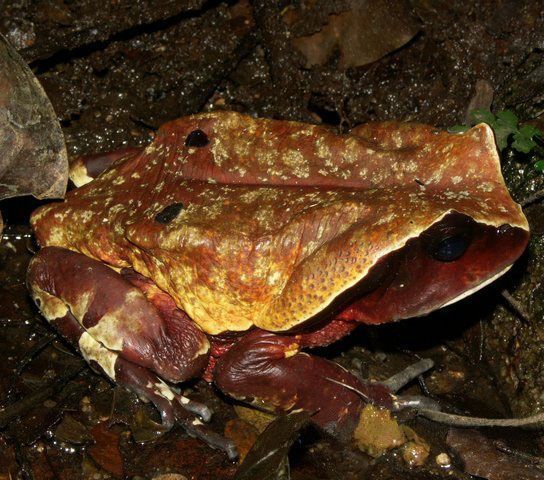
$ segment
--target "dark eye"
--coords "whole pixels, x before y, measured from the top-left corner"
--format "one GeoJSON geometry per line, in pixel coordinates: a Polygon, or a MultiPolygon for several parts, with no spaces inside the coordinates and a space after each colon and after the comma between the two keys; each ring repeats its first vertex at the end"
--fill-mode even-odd
{"type": "Polygon", "coordinates": [[[460,258],[467,250],[472,240],[474,221],[468,217],[457,213],[452,213],[430,228],[421,234],[421,239],[424,250],[432,259],[442,262],[451,262],[460,258]]]}
{"type": "Polygon", "coordinates": [[[447,237],[435,243],[428,248],[428,252],[433,259],[443,262],[450,262],[456,260],[462,256],[468,248],[469,240],[466,235],[456,235],[447,237]]]}

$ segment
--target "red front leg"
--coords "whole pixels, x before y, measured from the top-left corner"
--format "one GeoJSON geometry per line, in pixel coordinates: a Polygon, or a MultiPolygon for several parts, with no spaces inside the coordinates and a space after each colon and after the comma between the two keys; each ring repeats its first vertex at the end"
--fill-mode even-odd
{"type": "Polygon", "coordinates": [[[58,247],[45,247],[31,261],[27,275],[27,282],[33,298],[46,318],[51,322],[69,312],[88,335],[110,351],[133,363],[149,369],[168,381],[177,382],[200,376],[207,363],[209,343],[205,334],[179,309],[156,308],[137,287],[109,267],[84,255],[58,247]]]}
{"type": "Polygon", "coordinates": [[[377,383],[365,383],[335,363],[300,351],[302,336],[290,335],[279,335],[261,330],[255,330],[249,333],[225,354],[221,357],[214,371],[214,383],[225,393],[237,399],[274,412],[285,412],[302,409],[311,413],[314,422],[331,433],[341,438],[348,439],[357,423],[360,411],[366,402],[362,396],[368,401],[387,408],[394,407],[389,388],[377,383]]]}

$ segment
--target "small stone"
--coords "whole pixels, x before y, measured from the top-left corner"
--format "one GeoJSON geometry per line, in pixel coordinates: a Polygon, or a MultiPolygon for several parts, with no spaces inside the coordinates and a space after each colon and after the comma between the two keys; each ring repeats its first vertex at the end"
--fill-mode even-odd
{"type": "Polygon", "coordinates": [[[443,452],[443,453],[438,454],[435,459],[436,464],[440,466],[441,467],[447,468],[451,466],[451,460],[448,454],[443,452]]]}
{"type": "Polygon", "coordinates": [[[430,454],[430,445],[412,429],[406,425],[402,425],[402,429],[408,441],[401,447],[403,459],[408,466],[413,467],[421,466],[425,464],[430,454]]]}
{"type": "Polygon", "coordinates": [[[410,467],[415,467],[424,465],[429,455],[429,449],[427,445],[411,441],[406,443],[402,447],[402,456],[405,463],[410,467]]]}

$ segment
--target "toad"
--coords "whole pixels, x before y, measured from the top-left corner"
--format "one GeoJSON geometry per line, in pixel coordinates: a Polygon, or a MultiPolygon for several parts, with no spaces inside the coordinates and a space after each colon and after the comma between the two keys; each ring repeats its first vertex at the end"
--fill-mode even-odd
{"type": "Polygon", "coordinates": [[[235,456],[232,446],[205,428],[199,419],[208,420],[209,409],[181,395],[175,385],[195,377],[203,377],[232,398],[272,412],[307,410],[317,425],[341,437],[350,434],[366,401],[391,409],[395,399],[388,385],[366,382],[332,362],[306,352],[313,347],[327,345],[350,333],[359,323],[376,324],[424,315],[469,295],[505,273],[525,249],[530,234],[526,218],[505,187],[492,131],[483,123],[462,134],[450,134],[425,125],[398,122],[368,123],[341,136],[322,126],[255,118],[232,112],[212,112],[183,118],[163,125],[149,146],[82,158],[73,165],[71,177],[78,188],[69,192],[64,201],[41,206],[30,219],[40,248],[28,269],[28,289],[43,315],[97,369],[158,407],[165,429],[179,422],[191,433],[235,456]]]}

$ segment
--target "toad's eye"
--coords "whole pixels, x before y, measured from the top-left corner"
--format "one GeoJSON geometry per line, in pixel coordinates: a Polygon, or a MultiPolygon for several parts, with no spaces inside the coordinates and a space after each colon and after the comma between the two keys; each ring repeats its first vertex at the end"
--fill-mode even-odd
{"type": "Polygon", "coordinates": [[[450,262],[458,259],[464,254],[468,247],[469,243],[469,239],[467,235],[459,234],[460,235],[449,236],[438,241],[433,242],[427,247],[427,251],[430,256],[436,260],[443,262],[450,262]]]}
{"type": "Polygon", "coordinates": [[[460,258],[466,251],[469,247],[472,240],[474,221],[463,215],[457,214],[450,214],[440,222],[431,227],[421,235],[421,240],[425,251],[432,259],[442,262],[451,262],[460,258]]]}

